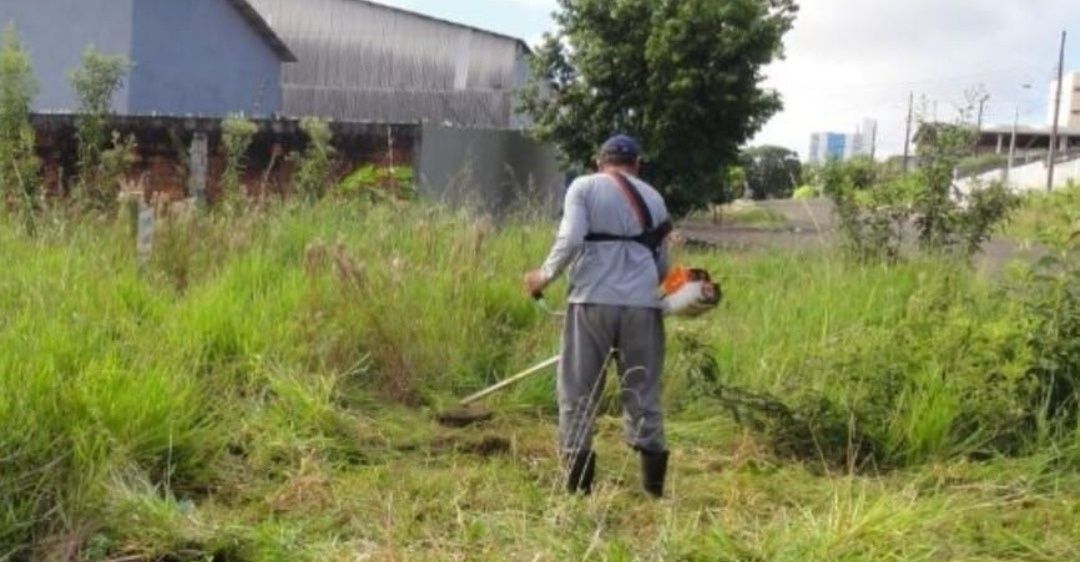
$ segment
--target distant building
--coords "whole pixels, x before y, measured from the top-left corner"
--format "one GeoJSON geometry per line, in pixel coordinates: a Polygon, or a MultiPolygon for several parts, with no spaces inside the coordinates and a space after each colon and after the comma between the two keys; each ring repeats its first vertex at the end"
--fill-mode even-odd
{"type": "MultiPolygon", "coordinates": [[[[1019,164],[1040,159],[1045,160],[1048,154],[1053,134],[1054,104],[1057,94],[1057,80],[1050,82],[1046,125],[991,125],[983,126],[979,133],[973,152],[977,154],[996,154],[1004,157],[1010,153],[1010,149],[1015,141],[1014,163],[1019,164]]],[[[1060,109],[1057,145],[1055,152],[1059,158],[1070,159],[1080,153],[1080,72],[1072,72],[1064,76],[1060,109]]]]}
{"type": "MultiPolygon", "coordinates": [[[[1072,72],[1064,76],[1060,109],[1059,126],[1067,128],[1080,129],[1080,72],[1072,72]]],[[[1054,108],[1057,94],[1058,80],[1052,80],[1050,86],[1048,108],[1047,125],[1052,127],[1055,114],[1054,108]]]]}
{"type": "Polygon", "coordinates": [[[528,83],[531,51],[521,39],[363,0],[250,0],[279,35],[298,53],[299,62],[285,66],[283,81],[285,115],[314,115],[336,120],[356,120],[399,123],[420,121],[489,128],[524,128],[529,122],[515,111],[516,93],[528,83]]]}
{"type": "Polygon", "coordinates": [[[811,141],[810,148],[808,152],[808,161],[812,164],[822,164],[834,160],[844,160],[848,151],[849,140],[849,136],[841,133],[824,132],[822,133],[816,133],[811,136],[811,141]]]}
{"type": "Polygon", "coordinates": [[[78,106],[68,79],[71,71],[79,66],[83,51],[92,45],[101,52],[125,56],[133,65],[129,76],[114,102],[114,109],[120,114],[153,114],[219,116],[240,111],[257,116],[273,114],[281,108],[281,63],[295,60],[294,55],[246,0],[0,0],[0,25],[14,24],[31,58],[41,91],[33,106],[38,112],[71,112],[78,106]]]}
{"type": "MultiPolygon", "coordinates": [[[[1049,126],[1034,127],[1022,125],[1016,128],[1016,143],[1015,156],[1017,160],[1022,162],[1034,159],[1045,159],[1049,149],[1052,132],[1049,126]]],[[[1012,142],[1013,127],[1009,125],[993,126],[983,126],[973,152],[980,154],[990,153],[1007,156],[1012,142]]],[[[1080,127],[1071,127],[1061,126],[1058,132],[1058,142],[1056,151],[1059,155],[1080,153],[1080,127]]]]}
{"type": "Polygon", "coordinates": [[[811,136],[810,148],[808,154],[808,163],[815,165],[820,165],[830,161],[845,161],[857,156],[870,156],[874,151],[877,124],[875,120],[866,119],[856,130],[855,134],[850,134],[831,132],[816,133],[811,136]]]}

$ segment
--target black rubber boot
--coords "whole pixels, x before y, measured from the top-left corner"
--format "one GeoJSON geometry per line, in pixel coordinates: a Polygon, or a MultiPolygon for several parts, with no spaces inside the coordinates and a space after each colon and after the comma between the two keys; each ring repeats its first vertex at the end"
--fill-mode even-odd
{"type": "Polygon", "coordinates": [[[569,469],[567,488],[568,492],[572,494],[579,493],[583,495],[590,495],[592,492],[593,483],[595,476],[595,464],[596,458],[594,453],[590,450],[584,450],[568,457],[567,462],[569,469]]]}
{"type": "Polygon", "coordinates": [[[661,498],[664,494],[664,488],[669,457],[670,455],[668,451],[656,452],[641,450],[642,482],[644,491],[655,498],[661,498]]]}

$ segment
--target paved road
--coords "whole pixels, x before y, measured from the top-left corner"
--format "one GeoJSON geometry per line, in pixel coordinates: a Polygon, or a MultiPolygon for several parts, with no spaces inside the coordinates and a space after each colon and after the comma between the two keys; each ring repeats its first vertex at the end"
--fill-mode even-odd
{"type": "MultiPolygon", "coordinates": [[[[750,227],[731,224],[714,224],[709,221],[694,221],[681,224],[679,229],[690,242],[730,251],[756,251],[774,249],[793,251],[818,251],[832,246],[837,242],[836,223],[833,204],[826,200],[797,201],[786,200],[757,203],[762,207],[785,216],[789,223],[783,227],[750,227]]],[[[1018,260],[1031,263],[1046,252],[1036,248],[1023,248],[1014,241],[1003,237],[996,237],[985,246],[983,252],[974,260],[977,270],[996,277],[1011,263],[1018,260]]]]}

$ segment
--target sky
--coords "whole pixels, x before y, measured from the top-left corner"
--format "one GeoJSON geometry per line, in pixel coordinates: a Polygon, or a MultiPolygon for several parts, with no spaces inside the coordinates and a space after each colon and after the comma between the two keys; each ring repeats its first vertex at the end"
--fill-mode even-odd
{"type": "MultiPolygon", "coordinates": [[[[964,103],[966,92],[980,88],[989,95],[984,123],[1010,125],[1019,107],[1022,125],[1046,125],[1051,81],[1055,73],[1061,30],[1071,31],[1065,69],[1080,70],[1080,0],[802,0],[799,18],[785,41],[786,58],[764,69],[766,87],[779,90],[786,106],[755,138],[751,144],[776,144],[790,148],[805,156],[812,132],[852,132],[865,117],[879,121],[879,156],[902,153],[909,94],[916,95],[916,113],[931,118],[954,120],[964,103]]],[[[555,0],[383,0],[390,4],[522,38],[532,44],[554,27],[550,14],[556,7],[555,0]]]]}

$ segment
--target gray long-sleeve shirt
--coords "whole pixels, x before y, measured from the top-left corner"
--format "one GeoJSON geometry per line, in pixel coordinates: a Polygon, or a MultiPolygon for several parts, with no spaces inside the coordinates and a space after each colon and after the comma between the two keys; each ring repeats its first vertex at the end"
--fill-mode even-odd
{"type": "MultiPolygon", "coordinates": [[[[601,242],[585,242],[588,233],[599,233],[620,236],[636,236],[642,233],[643,228],[631,202],[614,179],[604,174],[596,174],[577,179],[570,187],[566,195],[563,218],[556,241],[542,269],[550,284],[569,267],[570,294],[569,302],[573,304],[595,304],[652,308],[662,308],[658,292],[660,281],[667,273],[669,266],[668,245],[662,246],[658,257],[642,244],[629,241],[601,242]]],[[[645,201],[657,226],[670,218],[664,200],[655,189],[640,179],[627,176],[635,185],[645,201]]]]}

